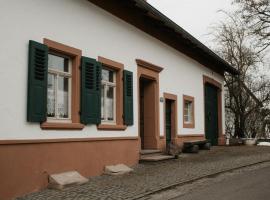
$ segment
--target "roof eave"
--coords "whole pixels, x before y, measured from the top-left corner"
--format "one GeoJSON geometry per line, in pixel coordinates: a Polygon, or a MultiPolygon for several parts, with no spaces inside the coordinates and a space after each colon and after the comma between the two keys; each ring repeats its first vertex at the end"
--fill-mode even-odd
{"type": "Polygon", "coordinates": [[[223,75],[225,71],[234,75],[238,74],[239,72],[207,47],[178,25],[171,20],[148,3],[144,0],[108,0],[104,1],[96,0],[88,0],[91,2],[125,21],[130,24],[150,35],[160,40],[166,44],[185,54],[190,57],[199,62],[203,65],[222,75],[223,75]]]}

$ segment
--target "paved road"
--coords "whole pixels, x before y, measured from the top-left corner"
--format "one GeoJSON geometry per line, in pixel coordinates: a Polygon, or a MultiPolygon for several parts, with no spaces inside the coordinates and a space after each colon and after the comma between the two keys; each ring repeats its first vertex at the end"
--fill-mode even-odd
{"type": "Polygon", "coordinates": [[[203,186],[188,193],[188,194],[174,198],[176,200],[265,200],[270,199],[270,166],[261,168],[250,171],[247,171],[236,175],[232,175],[228,178],[219,182],[215,182],[208,185],[206,181],[204,186],[203,186]]]}

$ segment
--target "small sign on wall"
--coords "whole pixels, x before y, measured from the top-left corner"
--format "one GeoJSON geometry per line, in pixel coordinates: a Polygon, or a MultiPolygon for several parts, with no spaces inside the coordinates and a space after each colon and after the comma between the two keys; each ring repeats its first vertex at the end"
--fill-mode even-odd
{"type": "Polygon", "coordinates": [[[160,97],[160,102],[163,103],[164,101],[164,97],[160,97]]]}

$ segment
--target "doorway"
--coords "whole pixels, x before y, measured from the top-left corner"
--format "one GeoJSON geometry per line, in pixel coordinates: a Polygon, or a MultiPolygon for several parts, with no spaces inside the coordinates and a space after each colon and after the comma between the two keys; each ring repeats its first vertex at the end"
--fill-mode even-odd
{"type": "Polygon", "coordinates": [[[172,94],[168,93],[164,93],[164,131],[166,143],[166,146],[167,148],[170,143],[174,143],[176,142],[177,132],[177,95],[172,94]]]}
{"type": "Polygon", "coordinates": [[[157,149],[156,130],[157,116],[156,102],[155,104],[157,94],[156,93],[156,81],[154,80],[143,77],[140,77],[139,80],[139,120],[141,144],[141,149],[157,149]]]}
{"type": "Polygon", "coordinates": [[[214,145],[218,145],[219,131],[219,125],[218,106],[218,88],[213,85],[206,83],[204,87],[205,87],[205,133],[206,139],[210,140],[211,144],[214,145]]]}

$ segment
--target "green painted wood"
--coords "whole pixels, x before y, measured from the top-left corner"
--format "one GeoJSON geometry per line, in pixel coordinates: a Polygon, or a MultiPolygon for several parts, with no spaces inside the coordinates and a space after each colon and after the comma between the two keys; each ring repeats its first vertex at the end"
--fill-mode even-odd
{"type": "Polygon", "coordinates": [[[205,123],[206,139],[208,139],[212,145],[218,145],[218,89],[215,87],[209,84],[206,84],[205,87],[205,123]]]}
{"type": "Polygon", "coordinates": [[[144,83],[141,79],[140,77],[139,84],[139,113],[140,111],[139,115],[140,119],[139,118],[139,123],[141,143],[141,149],[144,149],[144,86],[145,88],[144,83]]]}
{"type": "Polygon", "coordinates": [[[86,57],[82,57],[81,62],[81,113],[80,111],[81,117],[81,123],[86,124],[100,124],[101,122],[101,66],[102,68],[101,63],[98,62],[94,59],[86,57]]]}
{"type": "Polygon", "coordinates": [[[165,116],[166,120],[165,118],[166,135],[166,145],[170,144],[171,140],[171,127],[172,129],[171,124],[171,101],[166,100],[165,103],[166,104],[165,107],[165,116]]]}
{"type": "Polygon", "coordinates": [[[29,42],[28,75],[28,84],[27,107],[27,122],[42,122],[46,121],[47,105],[47,85],[48,79],[47,81],[48,73],[48,48],[46,45],[30,40],[29,42]]]}
{"type": "Polygon", "coordinates": [[[124,96],[124,102],[123,100],[124,106],[124,112],[123,117],[125,126],[126,125],[133,125],[134,121],[133,116],[134,116],[133,107],[133,73],[129,71],[125,70],[123,72],[124,93],[123,98],[124,96]]]}

